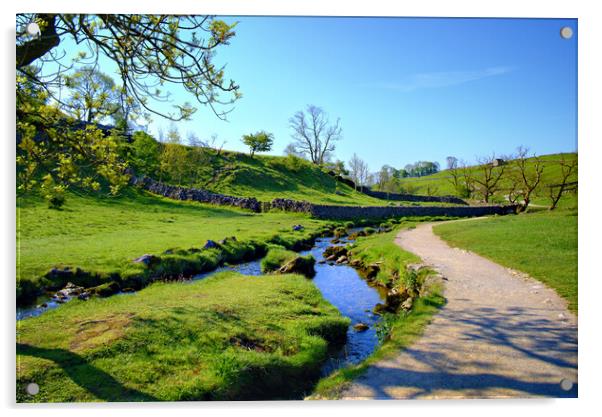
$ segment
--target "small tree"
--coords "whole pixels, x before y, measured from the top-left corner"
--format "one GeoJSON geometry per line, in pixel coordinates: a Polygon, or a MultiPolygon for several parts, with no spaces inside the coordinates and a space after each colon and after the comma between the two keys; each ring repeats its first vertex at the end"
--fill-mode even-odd
{"type": "Polygon", "coordinates": [[[567,160],[563,154],[560,161],[559,160],[561,183],[549,186],[549,197],[551,201],[550,210],[554,210],[556,207],[563,194],[567,189],[570,184],[569,179],[573,173],[577,170],[578,161],[577,158],[571,160],[567,160]]]}
{"type": "Polygon", "coordinates": [[[242,136],[242,142],[249,147],[250,151],[250,156],[253,157],[256,152],[267,152],[271,150],[273,144],[274,138],[273,134],[264,131],[260,131],[254,134],[247,134],[242,136]]]}
{"type": "Polygon", "coordinates": [[[293,130],[293,145],[296,151],[307,155],[311,161],[315,164],[321,165],[328,160],[329,155],[335,150],[335,142],[339,141],[342,137],[342,129],[340,126],[340,118],[334,124],[330,124],[328,116],[319,106],[308,105],[306,110],[307,114],[303,111],[298,111],[294,116],[289,119],[289,125],[293,130]]]}
{"type": "Polygon", "coordinates": [[[159,168],[160,144],[150,135],[144,132],[139,131],[132,134],[132,153],[130,162],[136,173],[148,175],[155,174],[159,168]]]}
{"type": "Polygon", "coordinates": [[[355,184],[355,189],[357,190],[359,186],[365,185],[368,179],[369,173],[369,169],[366,163],[361,159],[354,153],[351,160],[349,162],[349,170],[351,178],[355,184]]]}
{"type": "Polygon", "coordinates": [[[71,95],[66,101],[65,110],[78,120],[89,123],[101,121],[105,117],[114,115],[119,109],[119,96],[117,88],[112,78],[92,67],[88,66],[83,68],[71,75],[65,77],[65,86],[70,89],[71,95]]]}
{"type": "MultiPolygon", "coordinates": [[[[508,197],[512,201],[514,193],[522,200],[521,207],[521,211],[526,210],[530,202],[532,194],[540,183],[544,168],[544,166],[540,158],[533,156],[531,165],[527,159],[528,149],[521,146],[517,150],[517,154],[513,162],[516,171],[512,181],[514,183],[508,197]],[[529,165],[533,166],[531,169],[529,165]]],[[[518,199],[514,198],[515,202],[518,199]]]]}
{"type": "Polygon", "coordinates": [[[185,148],[181,143],[181,138],[177,128],[173,124],[167,134],[167,143],[163,144],[163,149],[161,153],[160,160],[161,174],[166,173],[171,181],[175,182],[180,186],[187,169],[187,152],[185,148]]]}
{"type": "Polygon", "coordinates": [[[485,202],[489,202],[489,200],[499,189],[500,181],[504,174],[506,166],[505,164],[496,167],[494,164],[495,154],[490,157],[482,157],[477,159],[479,166],[475,169],[482,175],[475,175],[473,178],[475,183],[478,184],[481,193],[485,202]]]}

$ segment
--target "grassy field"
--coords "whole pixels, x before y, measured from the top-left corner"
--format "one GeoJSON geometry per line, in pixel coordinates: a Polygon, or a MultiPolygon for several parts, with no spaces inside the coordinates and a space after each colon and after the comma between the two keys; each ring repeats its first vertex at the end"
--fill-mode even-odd
{"type": "Polygon", "coordinates": [[[33,197],[19,198],[17,204],[17,280],[35,280],[55,266],[78,266],[87,271],[106,272],[121,271],[134,268],[133,259],[147,253],[159,255],[165,250],[177,247],[185,249],[202,247],[208,239],[217,240],[230,236],[236,236],[238,240],[249,239],[265,240],[275,235],[285,239],[289,236],[301,236],[322,227],[325,223],[300,214],[286,213],[266,213],[256,214],[240,210],[165,199],[130,189],[126,194],[118,198],[102,198],[85,196],[69,195],[63,210],[49,210],[43,200],[33,197]],[[305,226],[305,232],[292,232],[292,225],[301,223],[305,226]]]}
{"type": "Polygon", "coordinates": [[[433,231],[452,245],[470,250],[505,266],[520,270],[545,283],[556,290],[558,294],[566,299],[571,310],[576,313],[578,309],[577,290],[577,230],[578,220],[576,208],[571,208],[576,203],[568,198],[564,204],[570,208],[560,208],[555,211],[537,210],[515,216],[494,217],[482,220],[444,224],[434,227],[433,231]]]}
{"type": "Polygon", "coordinates": [[[17,401],[61,402],[88,401],[223,400],[298,398],[309,390],[318,377],[320,365],[326,357],[329,343],[339,342],[345,335],[349,321],[323,299],[319,291],[310,280],[296,275],[249,277],[233,273],[221,273],[212,277],[191,283],[154,284],[135,294],[87,301],[73,301],[43,315],[19,322],[17,328],[17,401]],[[40,393],[34,397],[25,394],[23,387],[32,380],[40,385],[40,393]]]}
{"type": "MultiPolygon", "coordinates": [[[[435,174],[422,177],[405,178],[400,181],[401,187],[409,187],[414,194],[427,194],[429,187],[433,195],[456,195],[451,179],[450,174],[448,170],[444,170],[435,174]]],[[[540,158],[545,166],[542,177],[541,184],[557,184],[560,180],[560,167],[558,162],[562,154],[543,155],[540,158]]],[[[547,194],[547,190],[540,189],[538,201],[542,204],[548,204],[547,194]]],[[[567,161],[577,158],[577,154],[573,153],[564,155],[567,161]]],[[[573,172],[569,181],[577,181],[577,172],[573,172]]],[[[478,169],[474,166],[471,171],[478,173],[478,169]]],[[[502,188],[504,188],[507,181],[502,180],[502,188]]],[[[529,167],[533,166],[531,161],[529,167]]]]}

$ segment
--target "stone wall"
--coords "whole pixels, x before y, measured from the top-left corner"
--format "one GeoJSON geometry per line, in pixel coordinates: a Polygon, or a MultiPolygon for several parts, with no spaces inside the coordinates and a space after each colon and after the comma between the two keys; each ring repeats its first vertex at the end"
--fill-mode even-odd
{"type": "Polygon", "coordinates": [[[452,196],[429,196],[421,195],[403,194],[389,193],[377,191],[373,191],[366,188],[362,186],[361,192],[370,196],[384,200],[399,201],[422,202],[433,202],[457,204],[464,205],[469,205],[465,201],[459,198],[452,196]]]}
{"type": "Polygon", "coordinates": [[[439,216],[470,217],[497,214],[501,215],[515,213],[518,206],[513,205],[503,206],[407,206],[352,206],[320,205],[309,202],[278,198],[268,202],[260,202],[255,198],[234,197],[211,192],[205,190],[168,185],[147,177],[139,177],[132,175],[130,183],[158,195],[177,200],[190,200],[210,204],[231,206],[250,210],[254,212],[265,212],[271,209],[277,209],[289,212],[307,213],[316,218],[325,219],[353,219],[399,217],[410,216],[439,216]]]}
{"type": "Polygon", "coordinates": [[[341,206],[319,205],[312,205],[311,215],[317,218],[326,219],[338,219],[342,220],[353,219],[376,218],[401,217],[408,216],[441,216],[464,217],[473,217],[496,214],[501,215],[516,213],[517,205],[497,206],[449,206],[445,207],[427,206],[406,207],[394,206],[341,206]]]}
{"type": "Polygon", "coordinates": [[[130,182],[132,185],[140,187],[153,193],[159,195],[169,198],[179,200],[191,200],[210,204],[219,205],[231,206],[250,210],[254,212],[261,212],[261,204],[257,199],[253,198],[236,197],[215,193],[200,189],[179,187],[165,184],[147,177],[137,177],[132,175],[130,182]]]}

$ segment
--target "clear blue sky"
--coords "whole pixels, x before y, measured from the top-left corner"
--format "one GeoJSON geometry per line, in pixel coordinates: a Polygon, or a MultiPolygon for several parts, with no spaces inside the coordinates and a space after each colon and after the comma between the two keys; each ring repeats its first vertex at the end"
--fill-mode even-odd
{"type": "MultiPolygon", "coordinates": [[[[521,144],[540,154],[577,150],[577,21],[573,19],[452,19],[396,18],[226,17],[226,22],[238,21],[235,39],[217,52],[216,63],[227,64],[226,75],[237,82],[243,95],[225,122],[215,117],[209,108],[200,108],[191,121],[177,123],[182,134],[192,131],[203,139],[215,133],[227,141],[226,149],[247,150],[239,139],[243,134],[265,129],[275,135],[274,154],[280,154],[291,140],[288,119],[309,103],[323,107],[333,119],[340,116],[344,135],[335,152],[336,158],[348,161],[354,152],[361,156],[374,172],[384,164],[400,167],[418,160],[438,161],[444,166],[445,157],[451,155],[472,162],[476,156],[511,153],[521,144]],[[560,36],[562,26],[571,26],[575,35],[567,41],[560,36]]],[[[156,118],[150,130],[155,133],[160,125],[166,131],[170,122],[156,118]]],[[[175,87],[172,91],[176,100],[193,100],[175,87]]]]}

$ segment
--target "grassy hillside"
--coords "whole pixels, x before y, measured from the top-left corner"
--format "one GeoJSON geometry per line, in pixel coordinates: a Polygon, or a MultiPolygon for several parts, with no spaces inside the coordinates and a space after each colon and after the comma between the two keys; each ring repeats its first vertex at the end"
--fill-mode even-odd
{"type": "Polygon", "coordinates": [[[256,155],[252,158],[247,154],[225,151],[218,157],[214,155],[208,159],[197,178],[189,178],[184,185],[189,186],[195,186],[224,194],[249,197],[255,197],[261,201],[269,201],[275,198],[285,198],[309,201],[315,203],[349,205],[382,205],[383,201],[358,192],[346,185],[338,182],[315,165],[300,158],[256,155]]]}
{"type": "Polygon", "coordinates": [[[17,341],[17,400],[38,402],[224,400],[299,398],[319,376],[320,365],[327,358],[328,343],[344,339],[349,321],[323,299],[319,291],[311,281],[296,275],[249,277],[229,272],[191,283],[155,284],[135,294],[81,302],[76,300],[41,316],[19,322],[17,341]],[[25,386],[32,381],[38,383],[41,390],[37,396],[25,395],[25,386]]]}
{"type": "MultiPolygon", "coordinates": [[[[444,170],[432,175],[422,177],[406,178],[402,179],[400,183],[402,187],[408,188],[415,194],[428,194],[429,188],[433,195],[455,195],[456,193],[451,182],[451,177],[448,170],[444,170]]],[[[560,180],[560,168],[558,161],[562,154],[552,154],[540,157],[545,166],[541,183],[542,185],[557,184],[560,180]]],[[[546,204],[546,196],[547,190],[540,189],[539,193],[540,195],[538,199],[542,204],[546,204]]],[[[568,161],[577,157],[577,153],[563,154],[568,161]]],[[[571,177],[570,181],[577,181],[577,171],[571,177]]],[[[472,171],[478,173],[478,169],[473,166],[472,171]]],[[[502,180],[502,187],[509,182],[502,180]]],[[[529,165],[532,166],[532,161],[529,165]]]]}
{"type": "Polygon", "coordinates": [[[240,239],[266,239],[278,233],[285,239],[287,235],[292,235],[292,225],[302,223],[307,232],[317,229],[325,223],[300,214],[286,213],[266,213],[256,214],[240,210],[166,199],[131,189],[118,198],[69,195],[62,210],[48,209],[45,201],[36,197],[17,198],[17,279],[34,280],[56,266],[78,266],[85,270],[99,272],[121,271],[134,267],[133,259],[147,253],[158,255],[170,248],[202,247],[207,239],[218,240],[233,235],[240,239]]]}
{"type": "Polygon", "coordinates": [[[435,226],[433,231],[452,245],[470,250],[505,266],[520,270],[545,283],[556,290],[558,294],[567,300],[572,311],[576,312],[578,307],[577,298],[577,225],[577,209],[559,209],[555,211],[540,210],[513,216],[493,217],[481,220],[465,222],[455,222],[435,226]]]}

